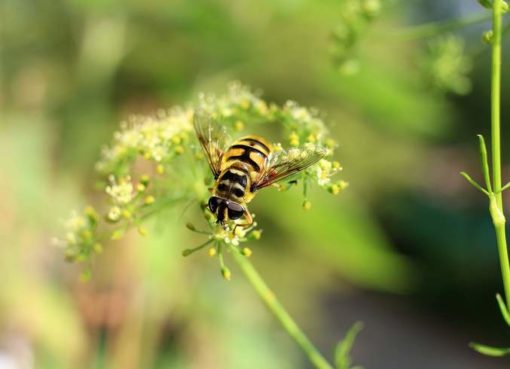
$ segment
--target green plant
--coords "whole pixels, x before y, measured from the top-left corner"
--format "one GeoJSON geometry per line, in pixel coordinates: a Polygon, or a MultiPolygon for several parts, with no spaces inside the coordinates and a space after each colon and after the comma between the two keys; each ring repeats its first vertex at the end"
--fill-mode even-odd
{"type": "MultiPolygon", "coordinates": [[[[290,100],[281,107],[274,104],[269,104],[240,84],[233,83],[226,94],[221,96],[210,96],[202,95],[197,103],[163,112],[154,117],[135,117],[121,126],[121,130],[115,133],[113,143],[104,149],[96,168],[103,179],[100,183],[107,196],[108,204],[97,210],[89,205],[82,214],[74,213],[66,223],[67,235],[58,242],[63,249],[67,260],[86,264],[82,276],[84,280],[90,278],[94,258],[102,252],[104,241],[120,239],[130,228],[135,228],[144,236],[147,232],[142,223],[148,218],[162,214],[165,209],[190,200],[198,200],[208,231],[199,230],[192,224],[187,225],[188,229],[206,236],[207,240],[197,247],[185,249],[182,255],[187,256],[208,246],[210,256],[218,258],[222,275],[227,281],[232,277],[224,259],[225,254],[230,254],[266,305],[318,369],[327,369],[333,367],[320,353],[306,336],[277,299],[248,259],[252,253],[250,249],[241,245],[250,240],[260,239],[261,231],[256,223],[248,229],[237,228],[233,231],[216,224],[216,220],[207,208],[208,188],[212,183],[212,176],[205,164],[206,161],[193,131],[193,116],[197,109],[206,113],[221,123],[230,134],[237,135],[247,127],[254,130],[281,125],[289,148],[283,155],[292,155],[302,146],[319,145],[327,149],[327,156],[295,177],[292,181],[278,186],[280,190],[286,190],[301,182],[304,196],[303,209],[310,209],[311,203],[307,197],[307,188],[314,183],[336,195],[348,185],[345,181],[334,181],[330,178],[342,169],[338,162],[330,160],[336,144],[329,136],[325,125],[316,111],[307,109],[290,100]]],[[[349,349],[337,352],[337,361],[341,363],[341,368],[347,368],[349,349]]],[[[284,150],[281,144],[276,144],[276,150],[284,150]]],[[[354,338],[348,339],[351,345],[354,338]]]]}
{"type": "MultiPolygon", "coordinates": [[[[496,235],[504,292],[504,297],[497,293],[496,298],[504,321],[510,326],[510,267],[506,237],[506,218],[504,212],[502,193],[510,187],[510,182],[504,185],[502,181],[501,160],[501,82],[502,37],[510,28],[510,23],[503,27],[503,15],[508,12],[509,6],[504,0],[477,0],[481,6],[492,11],[491,13],[479,13],[463,18],[424,24],[388,33],[390,38],[399,41],[415,41],[419,39],[428,39],[425,51],[420,54],[418,63],[425,81],[431,87],[441,92],[462,95],[470,92],[471,86],[469,75],[472,69],[473,58],[480,54],[480,49],[470,54],[466,52],[463,39],[450,32],[472,25],[479,24],[492,19],[492,29],[483,34],[482,40],[491,46],[491,160],[489,160],[485,140],[482,135],[478,135],[481,164],[485,186],[479,185],[467,172],[461,172],[462,176],[472,185],[488,197],[490,214],[496,235]]],[[[372,18],[363,19],[361,2],[353,7],[349,1],[345,2],[340,24],[335,34],[335,50],[338,59],[340,49],[343,63],[360,42],[361,31],[372,18]]],[[[472,342],[471,347],[483,354],[491,356],[502,356],[510,354],[510,348],[492,347],[472,342]]]]}
{"type": "MultiPolygon", "coordinates": [[[[509,189],[510,183],[502,186],[501,159],[501,79],[502,35],[502,14],[508,10],[508,4],[502,0],[480,1],[483,6],[492,8],[492,29],[486,38],[490,42],[492,49],[491,58],[492,62],[491,77],[491,158],[490,165],[485,141],[482,135],[478,135],[482,170],[485,183],[485,188],[477,183],[465,172],[461,173],[472,185],[486,195],[489,200],[489,211],[496,234],[504,291],[505,300],[498,293],[496,297],[504,320],[510,327],[510,268],[505,226],[506,220],[504,213],[502,194],[504,190],[509,189]]],[[[510,353],[510,349],[492,347],[472,342],[471,346],[480,353],[492,356],[502,356],[510,353]]]]}

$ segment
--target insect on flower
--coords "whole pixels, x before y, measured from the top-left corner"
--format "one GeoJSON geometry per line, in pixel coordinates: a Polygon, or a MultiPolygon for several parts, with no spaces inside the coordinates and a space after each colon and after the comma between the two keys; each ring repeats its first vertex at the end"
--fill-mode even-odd
{"type": "Polygon", "coordinates": [[[204,111],[196,111],[194,118],[194,127],[199,141],[207,159],[214,178],[214,182],[208,204],[208,208],[216,217],[217,223],[226,228],[229,222],[234,223],[234,232],[237,227],[247,228],[253,224],[253,218],[248,209],[247,205],[259,190],[286,179],[302,171],[316,163],[326,155],[327,149],[314,145],[292,149],[288,152],[274,150],[273,146],[265,139],[256,135],[243,136],[229,145],[226,144],[227,139],[224,127],[204,111]]]}

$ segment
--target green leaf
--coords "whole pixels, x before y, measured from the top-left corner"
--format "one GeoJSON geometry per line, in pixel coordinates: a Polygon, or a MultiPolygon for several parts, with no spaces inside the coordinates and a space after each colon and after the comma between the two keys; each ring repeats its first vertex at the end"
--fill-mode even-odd
{"type": "Polygon", "coordinates": [[[496,298],[502,315],[506,323],[510,326],[510,314],[508,309],[503,299],[500,294],[496,294],[496,298]]]}
{"type": "Polygon", "coordinates": [[[489,195],[489,193],[479,184],[475,181],[465,172],[460,172],[461,175],[473,186],[480,191],[487,195],[489,195]]]}
{"type": "Polygon", "coordinates": [[[469,346],[478,352],[484,355],[495,357],[501,357],[510,354],[510,348],[503,348],[487,346],[482,344],[476,343],[470,343],[470,345],[469,346]]]}
{"type": "Polygon", "coordinates": [[[490,179],[490,172],[489,167],[487,150],[484,138],[481,134],[477,135],[477,136],[479,140],[479,144],[480,156],[482,168],[483,173],[486,184],[486,187],[489,193],[492,193],[492,187],[490,179]]]}
{"type": "Polygon", "coordinates": [[[500,192],[502,192],[508,189],[509,187],[510,189],[510,182],[507,183],[502,187],[500,192]]]}
{"type": "Polygon", "coordinates": [[[492,1],[490,0],[478,0],[479,4],[485,8],[490,9],[492,8],[492,1]]]}
{"type": "Polygon", "coordinates": [[[358,321],[352,325],[346,334],[343,340],[339,342],[335,350],[335,363],[337,369],[355,369],[351,368],[351,364],[352,360],[350,354],[352,348],[355,340],[358,334],[363,327],[363,323],[358,321]]]}

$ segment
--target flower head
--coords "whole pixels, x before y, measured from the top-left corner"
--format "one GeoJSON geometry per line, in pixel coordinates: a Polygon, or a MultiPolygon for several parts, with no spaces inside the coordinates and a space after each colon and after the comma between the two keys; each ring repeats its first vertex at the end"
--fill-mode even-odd
{"type": "MultiPolygon", "coordinates": [[[[309,109],[290,100],[282,106],[267,103],[256,93],[237,82],[233,82],[224,95],[201,95],[195,104],[159,112],[152,116],[135,116],[123,123],[113,137],[112,143],[104,148],[96,169],[107,181],[103,188],[108,200],[102,207],[103,215],[90,208],[82,214],[74,213],[66,223],[66,237],[59,242],[65,249],[69,260],[86,260],[103,249],[100,243],[107,239],[116,240],[122,237],[128,228],[136,228],[141,235],[148,233],[141,223],[147,218],[182,200],[199,200],[204,218],[209,228],[205,231],[199,231],[193,225],[187,228],[207,236],[207,240],[198,247],[182,252],[186,256],[209,245],[209,255],[218,257],[223,270],[228,270],[223,263],[222,250],[234,247],[244,249],[242,245],[250,240],[260,240],[262,231],[255,222],[248,227],[229,222],[219,225],[215,215],[210,212],[206,204],[209,193],[207,189],[213,179],[206,162],[204,153],[195,136],[193,122],[195,112],[200,110],[221,126],[225,133],[223,142],[214,142],[222,151],[227,148],[229,136],[236,138],[244,131],[258,134],[258,125],[269,124],[280,126],[287,141],[273,143],[271,163],[279,161],[298,161],[310,157],[321,160],[294,175],[291,179],[278,183],[280,189],[290,189],[301,181],[306,192],[306,188],[314,183],[334,194],[346,187],[345,182],[333,182],[330,178],[342,168],[339,163],[330,160],[336,144],[331,138],[322,118],[315,109],[309,109]]],[[[306,210],[311,207],[310,201],[305,198],[306,210]]]]}

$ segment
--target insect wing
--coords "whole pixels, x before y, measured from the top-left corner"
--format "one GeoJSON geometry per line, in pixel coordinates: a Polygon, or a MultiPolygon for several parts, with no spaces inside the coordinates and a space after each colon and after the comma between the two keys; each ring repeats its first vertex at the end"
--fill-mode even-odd
{"type": "Polygon", "coordinates": [[[205,154],[211,170],[215,178],[219,177],[220,171],[221,160],[223,153],[223,148],[225,147],[226,135],[225,129],[211,117],[212,116],[204,111],[196,110],[194,117],[194,126],[196,134],[205,154]]]}
{"type": "Polygon", "coordinates": [[[270,159],[272,163],[257,182],[253,185],[253,191],[263,188],[290,177],[302,171],[316,163],[326,155],[327,150],[321,147],[316,146],[316,147],[304,149],[293,149],[287,152],[280,152],[270,159]]]}

